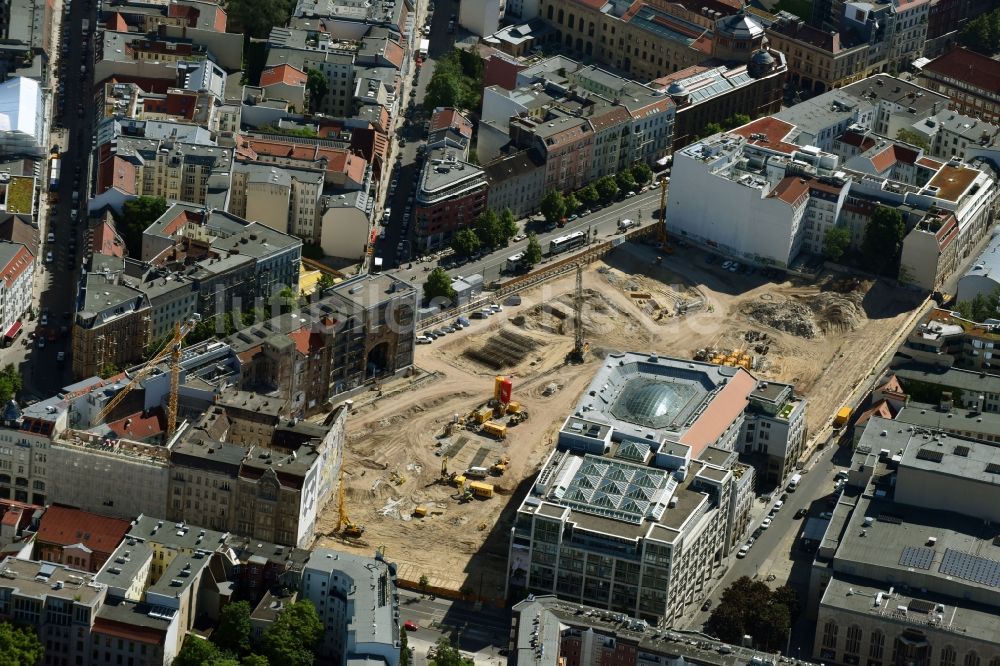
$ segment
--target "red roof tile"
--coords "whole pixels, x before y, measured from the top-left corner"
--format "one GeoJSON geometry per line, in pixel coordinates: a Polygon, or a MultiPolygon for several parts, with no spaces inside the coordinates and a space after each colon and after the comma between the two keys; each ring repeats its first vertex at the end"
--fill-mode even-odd
{"type": "Polygon", "coordinates": [[[260,76],[259,85],[265,87],[279,83],[283,83],[291,86],[304,85],[308,78],[306,73],[290,65],[284,64],[273,67],[264,69],[260,76]]]}
{"type": "Polygon", "coordinates": [[[795,205],[799,199],[808,193],[810,187],[807,179],[802,178],[795,176],[790,176],[782,179],[769,195],[772,198],[777,198],[790,205],[795,205]]]}
{"type": "Polygon", "coordinates": [[[39,528],[36,539],[41,543],[67,546],[81,543],[89,549],[95,552],[110,554],[119,545],[131,526],[129,521],[110,517],[59,505],[53,505],[47,509],[39,522],[39,528]]]}
{"type": "Polygon", "coordinates": [[[115,433],[118,437],[142,441],[166,431],[166,420],[162,409],[157,407],[144,417],[140,412],[107,424],[110,430],[115,433]]]}
{"type": "Polygon", "coordinates": [[[98,616],[95,620],[92,631],[96,634],[111,636],[136,642],[157,645],[165,645],[166,632],[157,628],[123,623],[98,616]]]}
{"type": "Polygon", "coordinates": [[[767,149],[786,154],[790,154],[799,148],[795,145],[783,141],[794,128],[794,125],[770,116],[765,116],[729,132],[746,138],[749,143],[767,149]]]}
{"type": "Polygon", "coordinates": [[[956,47],[949,52],[931,61],[923,69],[945,77],[960,81],[974,88],[990,91],[995,94],[1000,92],[1000,62],[988,57],[961,47],[956,47]]]}
{"type": "Polygon", "coordinates": [[[921,166],[925,167],[929,169],[936,170],[940,169],[944,164],[933,159],[925,157],[921,157],[916,163],[921,166]]]}
{"type": "Polygon", "coordinates": [[[0,273],[8,290],[16,280],[32,265],[34,257],[30,251],[22,244],[6,266],[0,266],[0,273]]]}
{"type": "Polygon", "coordinates": [[[681,443],[691,447],[691,459],[698,458],[705,449],[714,443],[725,430],[747,407],[750,393],[756,388],[757,380],[741,367],[737,372],[712,400],[708,406],[695,421],[691,427],[681,438],[681,443]]]}

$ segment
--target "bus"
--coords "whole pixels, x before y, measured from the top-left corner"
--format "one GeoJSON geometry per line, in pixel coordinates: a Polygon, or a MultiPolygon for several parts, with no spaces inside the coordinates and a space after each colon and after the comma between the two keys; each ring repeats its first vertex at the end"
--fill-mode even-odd
{"type": "Polygon", "coordinates": [[[564,236],[553,239],[550,243],[549,251],[552,256],[584,245],[587,236],[585,232],[581,231],[577,231],[564,236]]]}
{"type": "Polygon", "coordinates": [[[50,160],[50,167],[49,190],[53,192],[58,191],[60,180],[60,173],[61,163],[59,157],[55,157],[50,160]]]}

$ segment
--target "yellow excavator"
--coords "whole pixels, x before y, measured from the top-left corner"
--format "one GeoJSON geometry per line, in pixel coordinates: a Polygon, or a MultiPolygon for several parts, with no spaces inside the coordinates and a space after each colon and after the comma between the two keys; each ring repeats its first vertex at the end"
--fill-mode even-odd
{"type": "Polygon", "coordinates": [[[358,538],[362,536],[364,532],[364,526],[354,523],[348,516],[346,512],[346,490],[344,480],[344,473],[342,469],[340,477],[338,493],[338,522],[335,532],[339,532],[343,537],[352,538],[358,538]]]}

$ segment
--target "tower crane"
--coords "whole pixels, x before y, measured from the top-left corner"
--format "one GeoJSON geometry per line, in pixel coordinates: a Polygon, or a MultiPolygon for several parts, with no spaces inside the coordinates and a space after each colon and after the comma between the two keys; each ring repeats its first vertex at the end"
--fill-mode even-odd
{"type": "Polygon", "coordinates": [[[130,392],[155,370],[158,364],[166,358],[170,357],[170,391],[168,400],[166,436],[168,440],[175,430],[177,418],[181,347],[184,338],[193,327],[194,321],[189,321],[183,324],[175,324],[174,334],[149,361],[133,375],[131,381],[116,394],[96,415],[96,423],[102,423],[107,417],[124,399],[130,392]]]}
{"type": "Polygon", "coordinates": [[[342,468],[340,476],[338,494],[338,520],[335,532],[339,532],[342,536],[352,538],[360,538],[364,532],[364,527],[351,521],[346,512],[346,490],[344,480],[344,472],[342,468]]]}
{"type": "Polygon", "coordinates": [[[657,229],[657,239],[666,254],[672,254],[673,248],[668,245],[668,238],[666,222],[667,179],[663,177],[660,181],[660,223],[657,229]]]}
{"type": "Polygon", "coordinates": [[[582,319],[583,299],[582,279],[583,273],[583,262],[576,264],[576,285],[574,299],[574,346],[569,354],[568,361],[575,363],[579,363],[583,362],[587,349],[584,339],[583,323],[582,319]]]}

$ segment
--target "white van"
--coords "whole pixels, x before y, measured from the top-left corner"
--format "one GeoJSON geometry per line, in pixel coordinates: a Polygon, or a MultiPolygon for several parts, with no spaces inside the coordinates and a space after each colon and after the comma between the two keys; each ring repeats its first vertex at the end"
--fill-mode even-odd
{"type": "Polygon", "coordinates": [[[790,492],[794,492],[797,488],[801,480],[801,473],[796,473],[790,478],[786,489],[790,492]]]}
{"type": "Polygon", "coordinates": [[[636,222],[630,219],[626,218],[618,222],[618,230],[623,232],[636,225],[636,222]]]}

